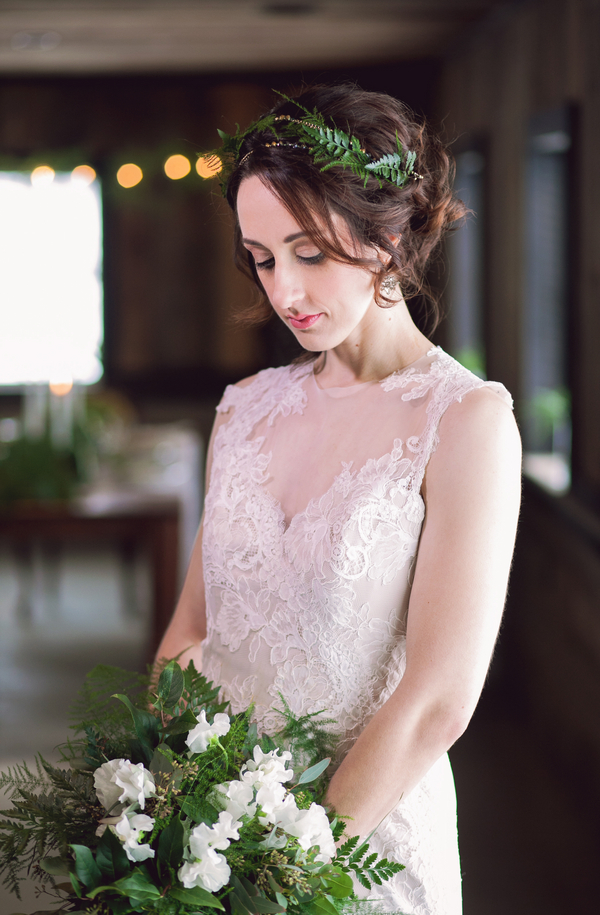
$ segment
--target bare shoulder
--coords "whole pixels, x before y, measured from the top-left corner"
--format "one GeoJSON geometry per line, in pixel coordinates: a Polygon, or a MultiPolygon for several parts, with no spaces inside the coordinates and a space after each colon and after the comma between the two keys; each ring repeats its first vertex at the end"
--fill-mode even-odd
{"type": "Polygon", "coordinates": [[[490,387],[481,387],[470,392],[459,402],[455,402],[446,411],[439,425],[439,443],[429,462],[424,480],[424,493],[431,492],[439,486],[445,490],[456,484],[461,488],[468,485],[469,479],[484,486],[494,478],[499,488],[520,486],[521,460],[521,440],[513,413],[507,402],[490,387]]]}
{"type": "Polygon", "coordinates": [[[480,443],[487,443],[490,448],[504,447],[511,451],[516,451],[519,456],[521,447],[519,433],[512,409],[504,399],[491,387],[480,387],[468,393],[463,399],[452,404],[446,411],[440,423],[440,446],[464,443],[471,446],[480,443]]]}

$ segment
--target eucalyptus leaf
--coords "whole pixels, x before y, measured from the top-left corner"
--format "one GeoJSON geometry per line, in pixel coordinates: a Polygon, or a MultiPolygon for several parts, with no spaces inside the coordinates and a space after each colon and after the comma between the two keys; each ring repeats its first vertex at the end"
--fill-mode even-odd
{"type": "Polygon", "coordinates": [[[297,782],[297,785],[307,784],[317,779],[328,767],[332,759],[327,758],[306,769],[301,774],[297,782]]]}

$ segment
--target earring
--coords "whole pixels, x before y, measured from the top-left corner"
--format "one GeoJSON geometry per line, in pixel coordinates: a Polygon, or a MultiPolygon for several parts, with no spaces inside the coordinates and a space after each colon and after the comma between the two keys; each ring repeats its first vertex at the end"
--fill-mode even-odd
{"type": "Polygon", "coordinates": [[[395,291],[398,285],[398,279],[395,275],[390,275],[383,280],[380,285],[380,290],[384,295],[389,296],[395,291]]]}

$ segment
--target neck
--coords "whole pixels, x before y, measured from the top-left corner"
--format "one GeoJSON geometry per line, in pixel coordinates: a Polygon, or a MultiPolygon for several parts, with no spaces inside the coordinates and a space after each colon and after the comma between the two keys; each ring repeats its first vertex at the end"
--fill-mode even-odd
{"type": "Polygon", "coordinates": [[[427,353],[432,344],[418,329],[410,316],[406,304],[402,298],[394,307],[382,308],[374,303],[365,318],[351,336],[340,345],[326,352],[319,359],[317,364],[322,368],[319,374],[320,387],[336,387],[380,380],[412,363],[427,353]]]}

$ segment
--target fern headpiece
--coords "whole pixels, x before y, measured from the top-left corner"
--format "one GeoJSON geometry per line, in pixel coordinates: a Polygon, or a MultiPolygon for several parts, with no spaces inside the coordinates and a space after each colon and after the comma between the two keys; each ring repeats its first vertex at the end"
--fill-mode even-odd
{"type": "Polygon", "coordinates": [[[306,108],[282,93],[278,93],[287,101],[297,106],[302,114],[298,117],[273,113],[260,118],[242,132],[237,124],[236,134],[230,135],[218,129],[223,143],[221,149],[205,156],[205,160],[212,169],[212,173],[219,176],[222,191],[225,196],[229,179],[234,170],[245,162],[254,153],[253,149],[241,156],[244,142],[250,134],[268,132],[273,138],[262,144],[264,148],[285,147],[306,150],[316,164],[321,164],[320,171],[326,171],[336,166],[350,169],[352,173],[363,179],[365,187],[370,177],[376,179],[382,188],[384,181],[402,189],[410,180],[421,180],[423,176],[415,171],[416,152],[404,150],[396,132],[396,150],[377,159],[373,158],[362,146],[359,139],[345,132],[333,124],[329,125],[322,114],[315,109],[311,112],[306,108]]]}

